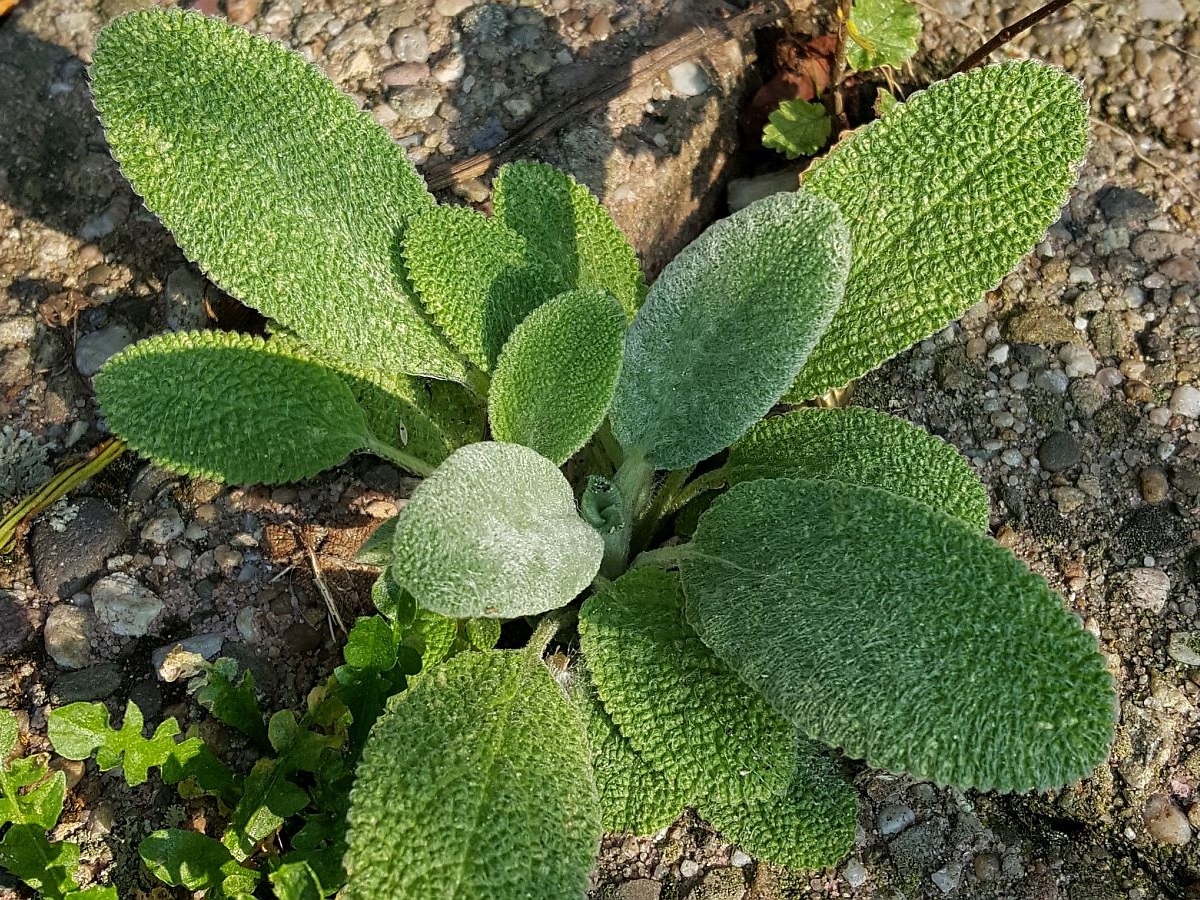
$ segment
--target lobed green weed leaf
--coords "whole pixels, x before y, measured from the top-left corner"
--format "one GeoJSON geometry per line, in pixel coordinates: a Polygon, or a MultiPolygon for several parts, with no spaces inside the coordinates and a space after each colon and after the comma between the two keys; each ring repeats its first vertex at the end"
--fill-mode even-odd
{"type": "Polygon", "coordinates": [[[853,0],[847,30],[846,61],[855,72],[883,66],[900,67],[916,53],[922,25],[917,6],[907,0],[853,0]]]}
{"type": "Polygon", "coordinates": [[[850,134],[804,174],[803,189],[836,202],[852,232],[853,260],[841,307],[785,399],[798,403],[849,383],[962,314],[1017,264],[1058,216],[1088,146],[1088,113],[1078,81],[1060,70],[1036,61],[1017,61],[979,68],[933,85],[891,108],[882,118],[850,134]]]}
{"type": "Polygon", "coordinates": [[[112,358],[94,380],[96,393],[110,428],[141,454],[174,471],[231,483],[282,483],[310,477],[345,460],[352,453],[378,443],[368,428],[364,413],[346,384],[325,365],[276,343],[228,332],[198,332],[161,335],[138,343],[112,358]]]}
{"type": "Polygon", "coordinates": [[[830,136],[832,128],[828,113],[823,104],[796,99],[782,101],[778,108],[769,114],[768,123],[764,129],[762,142],[765,147],[785,153],[789,160],[804,156],[810,156],[824,147],[830,136]]]}
{"type": "Polygon", "coordinates": [[[743,482],[715,502],[699,523],[692,550],[681,559],[688,619],[708,646],[804,733],[877,767],[963,788],[1016,791],[1061,787],[1089,774],[1106,756],[1113,731],[1114,686],[1095,642],[1042,580],[986,536],[961,521],[908,498],[877,489],[838,482],[783,478],[743,482]]]}
{"type": "Polygon", "coordinates": [[[983,532],[989,527],[989,504],[987,492],[974,469],[952,445],[900,419],[863,408],[849,407],[840,409],[802,409],[755,424],[730,450],[728,461],[714,480],[729,484],[760,478],[790,477],[834,480],[882,489],[915,499],[949,514],[983,532]]]}
{"type": "Polygon", "coordinates": [[[418,486],[398,517],[390,575],[425,609],[455,618],[484,617],[507,618],[542,612],[568,603],[589,584],[597,571],[603,551],[603,540],[577,513],[571,487],[553,463],[528,448],[514,444],[487,442],[460,448],[418,486]]]}
{"type": "Polygon", "coordinates": [[[8,709],[0,709],[0,829],[7,825],[28,825],[40,827],[45,832],[55,827],[62,812],[66,790],[65,775],[61,772],[51,773],[44,758],[38,756],[9,759],[16,749],[19,738],[19,728],[16,715],[8,709]]]}
{"type": "Polygon", "coordinates": [[[461,654],[429,673],[396,700],[375,727],[358,769],[349,816],[346,900],[376,900],[381,897],[444,900],[582,897],[601,836],[599,803],[590,770],[583,724],[540,659],[527,651],[490,651],[461,654]]]}
{"type": "Polygon", "coordinates": [[[171,9],[140,10],[113,20],[98,36],[91,73],[93,97],[112,152],[135,189],[173,233],[182,250],[225,290],[283,325],[316,351],[358,367],[459,380],[469,377],[465,362],[429,324],[406,283],[397,252],[407,222],[434,203],[404,152],[370,116],[299,55],[214,17],[171,9]]]}
{"type": "Polygon", "coordinates": [[[164,829],[152,833],[139,842],[138,853],[152,874],[165,884],[193,891],[205,891],[206,900],[251,900],[262,873],[242,866],[221,842],[198,832],[178,829],[164,829]]]}
{"type": "Polygon", "coordinates": [[[222,657],[209,664],[189,687],[195,698],[214,718],[244,734],[261,747],[265,747],[268,742],[267,730],[257,696],[253,676],[247,668],[238,678],[238,662],[233,659],[222,657]]]}
{"type": "Polygon", "coordinates": [[[663,270],[626,335],[624,361],[611,410],[612,431],[623,447],[648,451],[657,469],[684,469],[727,447],[769,410],[792,383],[838,307],[851,254],[846,227],[833,202],[802,192],[769,196],[712,225],[663,270]]]}
{"type": "Polygon", "coordinates": [[[528,446],[559,466],[563,464],[591,438],[606,416],[620,370],[627,320],[621,308],[609,293],[599,290],[566,292],[536,308],[512,333],[498,359],[488,395],[489,418],[495,439],[528,446]]]}
{"type": "Polygon", "coordinates": [[[343,651],[346,664],[352,668],[368,672],[380,673],[390,670],[396,663],[399,644],[395,629],[380,616],[359,617],[348,634],[343,651]]]}

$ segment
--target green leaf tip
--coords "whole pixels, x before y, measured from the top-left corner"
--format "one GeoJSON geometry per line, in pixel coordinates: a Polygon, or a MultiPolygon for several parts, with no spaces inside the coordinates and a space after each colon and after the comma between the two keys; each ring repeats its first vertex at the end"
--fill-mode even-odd
{"type": "Polygon", "coordinates": [[[571,486],[553,463],[525,446],[499,442],[484,442],[460,448],[418,486],[397,519],[391,575],[423,608],[455,618],[489,617],[506,618],[540,613],[566,604],[588,586],[598,570],[603,553],[603,540],[577,513],[571,486]]]}
{"type": "Polygon", "coordinates": [[[95,392],[110,428],[139,452],[162,467],[186,474],[231,483],[280,483],[301,480],[343,462],[350,454],[375,444],[362,411],[349,388],[327,366],[275,343],[226,331],[170,333],[141,341],[113,357],[95,378],[95,392]]]}
{"type": "Polygon", "coordinates": [[[876,489],[837,482],[782,478],[741,483],[717,500],[700,521],[692,551],[681,561],[688,619],[711,648],[803,732],[873,766],[963,788],[1017,792],[1061,787],[1087,775],[1106,758],[1114,727],[1114,688],[1096,643],[1045,582],[990,539],[952,517],[910,499],[876,489]]]}
{"type": "Polygon", "coordinates": [[[540,659],[522,651],[492,651],[460,654],[422,678],[411,689],[396,698],[374,728],[358,768],[349,815],[346,900],[455,900],[583,897],[601,835],[599,800],[590,771],[584,725],[540,659]]]}
{"type": "Polygon", "coordinates": [[[496,439],[526,445],[560,466],[585,444],[605,419],[620,369],[627,318],[613,296],[601,290],[567,292],[537,308],[512,334],[499,357],[489,393],[489,419],[496,439]]]}
{"type": "Polygon", "coordinates": [[[1088,147],[1088,113],[1079,82],[1059,69],[1032,60],[982,67],[934,84],[890,109],[884,117],[850,134],[805,173],[803,188],[836,202],[850,228],[854,256],[843,303],[785,400],[797,403],[841,387],[957,318],[1000,281],[1042,237],[1066,201],[1088,147]]]}
{"type": "Polygon", "coordinates": [[[907,0],[855,0],[851,8],[847,34],[846,60],[855,72],[883,66],[900,67],[917,52],[922,23],[917,7],[907,0]]]}
{"type": "Polygon", "coordinates": [[[989,502],[986,488],[965,458],[949,443],[900,419],[860,407],[836,409],[805,408],[755,424],[732,448],[723,470],[729,485],[758,478],[790,477],[833,480],[882,489],[918,500],[949,514],[983,532],[989,527],[989,502]]]}
{"type": "Polygon", "coordinates": [[[113,153],[134,188],[174,235],[181,248],[224,290],[279,322],[321,352],[364,368],[459,380],[469,377],[464,361],[429,324],[407,286],[398,262],[398,245],[408,218],[433,206],[433,199],[402,150],[377,123],[300,55],[211,16],[171,9],[146,9],[116,18],[99,33],[91,73],[93,97],[113,153]]]}
{"type": "Polygon", "coordinates": [[[763,131],[763,146],[785,153],[789,160],[815,153],[825,145],[829,138],[832,128],[828,112],[822,104],[797,100],[784,100],[769,116],[769,121],[763,131]]]}
{"type": "Polygon", "coordinates": [[[835,204],[812,194],[799,192],[774,195],[755,202],[709,228],[662,271],[626,336],[625,359],[611,409],[613,432],[623,446],[648,451],[657,469],[685,469],[727,447],[773,407],[792,382],[838,308],[850,259],[849,234],[835,204]]]}

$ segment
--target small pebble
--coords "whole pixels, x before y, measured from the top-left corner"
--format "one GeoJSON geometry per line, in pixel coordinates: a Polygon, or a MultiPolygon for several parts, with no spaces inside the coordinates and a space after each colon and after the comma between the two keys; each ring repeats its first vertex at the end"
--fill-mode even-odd
{"type": "Polygon", "coordinates": [[[699,874],[701,869],[700,864],[690,859],[685,859],[680,864],[680,875],[684,878],[692,878],[699,874]]]}
{"type": "Polygon", "coordinates": [[[672,92],[683,97],[692,97],[701,95],[707,91],[710,85],[709,79],[703,68],[695,62],[687,61],[676,65],[667,71],[667,76],[672,92]]]}
{"type": "Polygon", "coordinates": [[[1200,389],[1189,384],[1177,386],[1171,395],[1169,407],[1172,414],[1194,419],[1200,417],[1200,389]]]}
{"type": "Polygon", "coordinates": [[[92,599],[97,619],[108,626],[114,634],[129,637],[141,637],[147,633],[151,625],[164,608],[163,602],[154,593],[126,574],[118,573],[101,578],[92,588],[92,599]]]}
{"type": "Polygon", "coordinates": [[[1139,486],[1143,498],[1147,503],[1156,504],[1166,499],[1169,493],[1169,486],[1167,478],[1163,469],[1158,467],[1150,467],[1142,470],[1139,474],[1139,486]]]}
{"type": "Polygon", "coordinates": [[[179,512],[174,509],[170,509],[148,521],[143,527],[140,533],[141,540],[161,546],[163,546],[184,534],[185,527],[179,512]]]}
{"type": "Polygon", "coordinates": [[[1008,361],[1010,348],[1008,344],[1003,343],[995,346],[987,353],[990,360],[998,366],[1002,366],[1008,361]]]}
{"type": "Polygon", "coordinates": [[[1055,369],[1047,369],[1037,374],[1034,380],[1034,385],[1045,392],[1061,396],[1065,394],[1068,386],[1069,379],[1065,372],[1055,369]]]}
{"type": "Polygon", "coordinates": [[[89,377],[95,375],[109,358],[133,342],[133,337],[128,329],[120,325],[111,325],[102,329],[81,336],[76,343],[75,354],[75,365],[80,374],[89,377]]]}
{"type": "Polygon", "coordinates": [[[1094,375],[1098,367],[1095,359],[1087,348],[1080,344],[1070,344],[1060,349],[1059,358],[1063,365],[1067,376],[1071,378],[1094,375]]]}
{"type": "Polygon", "coordinates": [[[1161,613],[1169,597],[1171,586],[1169,576],[1162,570],[1155,567],[1145,566],[1132,569],[1126,575],[1125,588],[1131,601],[1137,606],[1156,614],[1161,613]]]}
{"type": "Polygon", "coordinates": [[[93,616],[90,610],[62,603],[52,607],[44,625],[43,638],[47,654],[61,667],[69,669],[80,669],[89,663],[93,625],[93,616]]]}
{"type": "Polygon", "coordinates": [[[1037,451],[1038,459],[1043,469],[1052,473],[1063,471],[1072,467],[1080,461],[1081,455],[1081,447],[1077,438],[1069,432],[1057,431],[1052,433],[1042,442],[1037,451]]]}
{"type": "Polygon", "coordinates": [[[915,812],[909,807],[902,804],[889,804],[880,809],[877,820],[880,834],[885,837],[897,834],[915,822],[915,812]]]}
{"type": "Polygon", "coordinates": [[[1014,468],[1019,467],[1024,463],[1024,458],[1020,451],[1014,448],[1010,448],[1003,450],[1000,456],[1001,460],[1004,464],[1014,468]]]}
{"type": "Polygon", "coordinates": [[[1148,799],[1143,810],[1143,819],[1150,835],[1157,843],[1180,846],[1189,843],[1192,837],[1192,830],[1186,815],[1169,797],[1163,794],[1155,794],[1148,799]]]}
{"type": "Polygon", "coordinates": [[[868,878],[868,872],[862,863],[857,859],[852,858],[846,864],[843,870],[843,876],[851,888],[856,889],[865,884],[868,878]]]}
{"type": "Polygon", "coordinates": [[[739,868],[743,868],[751,864],[753,861],[751,857],[743,851],[739,849],[735,849],[732,854],[730,860],[732,866],[739,868]]]}

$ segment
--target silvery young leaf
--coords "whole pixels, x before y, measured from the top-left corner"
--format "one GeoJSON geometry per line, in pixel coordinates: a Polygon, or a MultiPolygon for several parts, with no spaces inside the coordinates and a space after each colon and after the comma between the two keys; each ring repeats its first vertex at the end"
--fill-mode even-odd
{"type": "Polygon", "coordinates": [[[846,60],[854,71],[861,71],[882,66],[900,67],[916,53],[921,29],[921,20],[916,6],[907,0],[854,0],[849,20],[846,60]]]}
{"type": "Polygon", "coordinates": [[[829,138],[831,131],[831,125],[827,109],[820,103],[808,102],[796,99],[782,101],[778,108],[769,114],[769,122],[764,128],[763,143],[765,147],[785,153],[788,159],[811,155],[821,149],[829,138]]]}
{"type": "Polygon", "coordinates": [[[496,439],[526,445],[560,466],[585,444],[605,418],[620,369],[627,318],[618,303],[605,291],[589,290],[567,292],[540,306],[514,330],[498,360],[488,396],[490,422],[496,439]]]}
{"type": "Polygon", "coordinates": [[[785,399],[797,403],[849,383],[962,314],[1017,264],[1058,216],[1088,146],[1088,113],[1078,81],[1060,70],[1033,60],[982,67],[935,84],[891,108],[882,118],[850,134],[805,173],[803,188],[836,202],[850,229],[854,258],[841,307],[785,399]]]}
{"type": "Polygon", "coordinates": [[[148,8],[114,19],[98,36],[91,73],[93,98],[114,156],[137,192],[173,233],[182,250],[226,291],[277,321],[320,352],[360,367],[459,380],[468,377],[464,361],[428,323],[407,286],[398,263],[397,247],[409,217],[433,206],[433,200],[402,150],[378,124],[300,55],[200,12],[148,8]]]}
{"type": "Polygon", "coordinates": [[[772,479],[741,483],[717,500],[700,521],[691,550],[681,560],[688,618],[706,644],[804,733],[877,767],[963,788],[1016,791],[1061,787],[1089,774],[1106,756],[1114,727],[1114,689],[1095,641],[1044,582],[994,541],[958,520],[915,501],[882,490],[831,481],[772,479]]]}
{"type": "Polygon", "coordinates": [[[554,464],[525,446],[488,441],[460,448],[418,486],[398,517],[390,575],[426,609],[453,618],[489,617],[504,618],[535,614],[567,604],[592,581],[603,554],[603,538],[579,517],[570,485],[554,464]]]}
{"type": "Polygon", "coordinates": [[[839,409],[805,408],[755,424],[732,448],[723,470],[728,484],[759,478],[790,477],[835,480],[882,489],[913,498],[949,514],[982,531],[989,527],[989,503],[986,489],[967,461],[952,445],[900,419],[856,406],[839,409]]]}
{"type": "Polygon", "coordinates": [[[173,471],[230,483],[283,483],[310,477],[345,460],[351,453],[376,443],[350,390],[327,366],[257,338],[226,332],[207,331],[167,334],[141,341],[113,357],[95,378],[95,390],[109,427],[142,455],[173,471]]]}
{"type": "Polygon", "coordinates": [[[686,468],[727,447],[768,411],[790,385],[832,317],[840,301],[850,255],[848,233],[835,204],[802,191],[769,196],[712,225],[667,266],[650,291],[625,339],[625,359],[610,413],[614,433],[623,446],[647,451],[658,469],[686,468]]]}
{"type": "Polygon", "coordinates": [[[601,835],[599,800],[590,770],[588,746],[582,721],[539,658],[525,651],[464,652],[438,667],[393,701],[372,732],[357,771],[349,816],[346,900],[473,900],[484,897],[502,900],[583,897],[601,835]]]}
{"type": "Polygon", "coordinates": [[[569,175],[547,164],[530,161],[518,161],[501,166],[494,183],[495,217],[524,238],[532,252],[532,261],[539,280],[558,288],[558,292],[589,289],[605,291],[615,297],[630,319],[645,298],[646,290],[637,256],[609,214],[590,191],[569,175]]]}

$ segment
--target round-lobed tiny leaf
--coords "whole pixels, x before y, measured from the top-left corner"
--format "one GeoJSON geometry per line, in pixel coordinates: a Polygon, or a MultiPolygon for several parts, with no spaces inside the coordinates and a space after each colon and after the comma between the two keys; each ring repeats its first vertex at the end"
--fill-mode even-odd
{"type": "Polygon", "coordinates": [[[610,412],[614,433],[623,446],[647,451],[659,469],[687,468],[727,447],[768,411],[791,384],[839,306],[850,257],[848,232],[834,203],[801,191],[767,197],[714,224],[668,265],[654,285],[626,336],[624,363],[610,412]]]}
{"type": "Polygon", "coordinates": [[[582,720],[539,658],[525,651],[464,652],[431,672],[394,700],[374,728],[357,771],[349,815],[346,900],[473,900],[484,897],[505,900],[579,898],[584,895],[601,835],[599,797],[590,771],[588,746],[582,720]]]}
{"type": "Polygon", "coordinates": [[[769,123],[765,126],[762,140],[765,147],[785,153],[789,160],[815,153],[825,145],[831,133],[831,123],[828,112],[823,104],[794,99],[781,102],[778,108],[769,114],[769,123]]]}
{"type": "Polygon", "coordinates": [[[908,0],[854,0],[849,19],[846,47],[846,59],[852,70],[861,71],[882,66],[900,67],[917,52],[922,21],[916,6],[908,0]]]}
{"type": "Polygon", "coordinates": [[[590,584],[598,570],[603,553],[603,538],[579,517],[570,485],[554,464],[527,447],[511,443],[484,442],[460,448],[418,486],[397,519],[391,575],[426,609],[455,618],[487,617],[504,618],[536,614],[566,604],[590,584]]]}
{"type": "Polygon", "coordinates": [[[322,353],[359,367],[458,380],[468,378],[464,361],[426,321],[398,266],[397,244],[410,217],[435,205],[419,175],[390,135],[302,56],[214,17],[172,9],[146,9],[117,18],[99,33],[91,70],[92,94],[114,156],[145,204],[170,228],[182,250],[227,292],[279,322],[322,353]]]}
{"type": "Polygon", "coordinates": [[[952,445],[903,420],[858,406],[839,409],[803,408],[756,424],[732,447],[724,469],[728,485],[759,478],[790,477],[835,480],[883,489],[918,500],[955,517],[982,531],[989,527],[989,503],[986,489],[967,461],[952,445]]]}
{"type": "Polygon", "coordinates": [[[801,402],[851,382],[962,314],[1016,265],[1057,218],[1088,147],[1088,113],[1078,81],[1060,70],[1036,61],[1020,61],[979,68],[938,83],[892,107],[884,117],[848,135],[804,174],[803,188],[836,202],[850,228],[854,255],[842,305],[787,396],[788,402],[801,402]]]}
{"type": "Polygon", "coordinates": [[[331,369],[312,359],[260,339],[234,333],[209,331],[168,334],[141,341],[113,357],[95,377],[95,392],[110,429],[141,454],[172,471],[230,483],[283,483],[307,478],[344,461],[351,453],[376,443],[350,389],[331,369]]]}
{"type": "Polygon", "coordinates": [[[488,395],[489,414],[493,435],[499,440],[526,445],[560,466],[585,444],[604,420],[620,369],[627,318],[616,300],[602,289],[566,292],[536,309],[514,330],[498,360],[488,395]]]}
{"type": "Polygon", "coordinates": [[[540,279],[562,292],[573,289],[598,289],[606,291],[617,299],[630,319],[634,316],[644,299],[646,291],[637,255],[609,214],[591,192],[568,174],[544,163],[529,161],[518,161],[501,166],[495,179],[493,200],[497,219],[525,238],[540,279]]]}
{"type": "Polygon", "coordinates": [[[783,478],[743,482],[718,499],[700,521],[691,552],[681,560],[688,618],[706,644],[807,735],[881,768],[963,788],[1015,791],[1061,787],[1089,774],[1106,757],[1114,726],[1114,688],[1096,643],[1045,582],[993,541],[957,519],[911,499],[873,488],[828,481],[783,478]]]}

